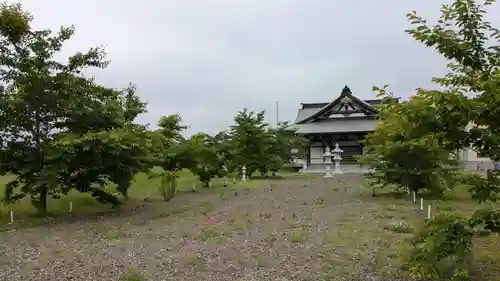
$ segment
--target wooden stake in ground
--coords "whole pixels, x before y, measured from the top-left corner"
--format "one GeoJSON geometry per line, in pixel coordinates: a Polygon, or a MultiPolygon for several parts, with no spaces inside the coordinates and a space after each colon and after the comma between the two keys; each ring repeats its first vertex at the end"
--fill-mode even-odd
{"type": "Polygon", "coordinates": [[[413,191],[413,202],[416,203],[416,193],[417,192],[413,191]]]}
{"type": "Polygon", "coordinates": [[[427,219],[430,220],[431,218],[431,206],[429,203],[427,213],[427,219]]]}
{"type": "Polygon", "coordinates": [[[73,203],[74,202],[70,201],[69,206],[69,213],[71,216],[73,209],[73,203]]]}
{"type": "Polygon", "coordinates": [[[423,211],[424,210],[424,206],[423,199],[421,196],[420,201],[420,210],[423,211]]]}
{"type": "Polygon", "coordinates": [[[14,223],[14,213],[11,209],[10,211],[10,222],[11,224],[14,223]]]}

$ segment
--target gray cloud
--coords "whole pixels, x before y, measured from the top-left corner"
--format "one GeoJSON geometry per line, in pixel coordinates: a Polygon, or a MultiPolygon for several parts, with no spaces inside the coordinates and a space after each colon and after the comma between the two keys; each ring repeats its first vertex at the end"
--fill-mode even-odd
{"type": "MultiPolygon", "coordinates": [[[[140,122],[155,124],[160,116],[179,112],[193,132],[198,131],[213,133],[228,126],[239,109],[246,107],[257,110],[267,109],[269,122],[275,122],[275,102],[279,99],[281,120],[293,120],[300,102],[326,102],[335,98],[346,84],[360,98],[373,98],[372,85],[390,84],[399,96],[411,95],[416,87],[431,87],[430,78],[444,74],[444,62],[434,51],[425,48],[403,32],[409,25],[404,15],[414,9],[432,20],[439,16],[439,5],[450,1],[399,1],[393,0],[373,1],[307,0],[197,0],[102,1],[22,0],[22,4],[34,14],[36,28],[57,28],[61,25],[76,25],[76,35],[66,46],[63,56],[96,45],[105,45],[112,63],[108,69],[94,73],[99,81],[112,87],[123,87],[130,81],[138,85],[138,94],[149,103],[148,113],[140,117],[140,122]]],[[[500,11],[496,6],[489,18],[499,18],[500,11]]]]}

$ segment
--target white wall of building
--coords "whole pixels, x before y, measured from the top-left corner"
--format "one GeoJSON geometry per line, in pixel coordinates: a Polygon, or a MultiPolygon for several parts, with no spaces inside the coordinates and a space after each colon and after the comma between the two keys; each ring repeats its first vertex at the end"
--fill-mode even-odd
{"type": "Polygon", "coordinates": [[[475,150],[471,149],[465,149],[460,151],[459,156],[460,160],[467,161],[477,161],[481,162],[481,161],[485,162],[492,161],[490,158],[484,157],[478,157],[478,153],[475,150]]]}
{"type": "MultiPolygon", "coordinates": [[[[465,168],[471,170],[475,170],[479,169],[482,170],[487,168],[490,169],[493,167],[493,162],[490,158],[486,157],[479,157],[477,151],[471,148],[467,149],[464,149],[459,151],[459,159],[463,161],[464,163],[465,168]]],[[[471,128],[475,126],[475,124],[471,122],[466,128],[467,131],[471,129],[471,128]]]]}
{"type": "Polygon", "coordinates": [[[324,145],[320,142],[316,142],[318,143],[311,143],[310,152],[311,164],[323,164],[323,161],[322,156],[324,153],[324,147],[321,146],[324,145]]]}

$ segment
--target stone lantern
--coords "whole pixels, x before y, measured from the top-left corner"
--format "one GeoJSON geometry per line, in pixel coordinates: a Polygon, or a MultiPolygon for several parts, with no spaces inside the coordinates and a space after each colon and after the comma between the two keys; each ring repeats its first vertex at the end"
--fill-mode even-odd
{"type": "Polygon", "coordinates": [[[225,188],[228,184],[228,170],[226,166],[224,165],[222,166],[223,178],[223,184],[225,188]]]}
{"type": "Polygon", "coordinates": [[[333,177],[331,164],[332,166],[332,161],[331,159],[333,155],[330,150],[330,148],[328,145],[325,149],[325,153],[322,155],[324,159],[325,171],[323,178],[331,178],[333,177]]]}
{"type": "Polygon", "coordinates": [[[333,158],[335,162],[335,168],[333,172],[335,174],[341,174],[344,172],[342,172],[340,167],[340,163],[342,159],[341,155],[343,152],[342,148],[341,150],[338,143],[335,144],[335,149],[331,152],[333,152],[333,158]]]}
{"type": "Polygon", "coordinates": [[[246,166],[243,166],[242,169],[242,181],[245,182],[246,182],[247,178],[247,173],[246,175],[247,170],[246,166]]]}

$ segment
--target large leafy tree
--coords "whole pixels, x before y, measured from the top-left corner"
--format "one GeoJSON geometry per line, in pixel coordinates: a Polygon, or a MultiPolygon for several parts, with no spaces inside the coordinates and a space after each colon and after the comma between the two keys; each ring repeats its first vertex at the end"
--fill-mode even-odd
{"type": "Polygon", "coordinates": [[[211,179],[221,174],[221,171],[224,159],[222,154],[218,152],[215,138],[203,133],[198,133],[200,134],[193,135],[187,142],[191,152],[194,163],[189,168],[193,174],[196,174],[205,187],[209,187],[211,179]]]}
{"type": "Polygon", "coordinates": [[[151,167],[150,154],[152,147],[152,140],[148,137],[145,127],[133,123],[136,117],[145,110],[144,105],[135,94],[135,86],[130,85],[123,90],[117,90],[94,85],[92,89],[96,93],[87,100],[82,100],[78,103],[69,103],[67,107],[67,113],[69,117],[64,123],[66,132],[57,136],[53,141],[54,147],[55,164],[62,169],[58,176],[63,179],[66,187],[73,187],[82,192],[90,191],[94,194],[101,194],[97,197],[102,200],[116,203],[116,199],[104,193],[102,189],[108,180],[117,184],[118,191],[126,198],[128,198],[128,191],[134,175],[151,167]],[[92,187],[97,184],[99,188],[92,187]]]}
{"type": "Polygon", "coordinates": [[[244,165],[247,169],[247,173],[250,177],[255,171],[259,170],[264,175],[269,171],[270,165],[270,161],[274,158],[274,154],[269,152],[274,140],[274,135],[268,131],[268,124],[264,122],[265,111],[258,112],[250,111],[243,109],[234,118],[235,124],[231,127],[229,132],[232,144],[232,152],[234,156],[234,165],[240,168],[244,165]]]}
{"type": "Polygon", "coordinates": [[[430,97],[436,93],[422,89],[419,89],[417,94],[407,101],[399,102],[387,91],[387,85],[382,88],[375,88],[384,99],[386,104],[379,107],[379,118],[382,122],[377,127],[375,132],[367,136],[365,141],[366,153],[361,159],[375,170],[368,175],[373,181],[374,186],[378,185],[384,187],[390,184],[409,188],[413,191],[427,190],[435,195],[442,195],[444,190],[453,186],[455,173],[458,167],[458,161],[451,155],[458,146],[447,138],[456,131],[461,132],[467,126],[467,120],[463,119],[450,124],[440,118],[433,101],[430,97]],[[442,127],[446,127],[448,131],[443,131],[442,127]]]}
{"type": "MultiPolygon", "coordinates": [[[[500,101],[500,32],[484,19],[487,7],[493,4],[495,0],[487,0],[481,3],[473,0],[454,0],[452,4],[441,6],[442,16],[434,26],[429,26],[426,21],[414,12],[407,15],[414,27],[408,31],[415,39],[435,49],[449,61],[449,72],[445,77],[432,79],[443,88],[438,91],[419,90],[418,99],[422,99],[425,104],[430,105],[433,116],[420,116],[414,121],[426,124],[425,133],[431,136],[438,147],[445,149],[471,148],[480,152],[495,161],[500,161],[500,113],[498,105],[500,101]],[[473,124],[469,131],[464,124],[473,124]]],[[[496,203],[492,203],[485,209],[480,209],[470,218],[455,216],[440,216],[428,223],[426,227],[415,236],[412,242],[413,247],[408,256],[408,268],[412,274],[418,277],[435,277],[442,278],[448,272],[453,276],[466,275],[471,264],[471,250],[472,238],[477,231],[500,232],[500,212],[496,203]],[[446,272],[441,266],[443,262],[453,262],[446,272]]],[[[464,177],[464,181],[470,185],[473,197],[482,202],[496,202],[500,189],[500,172],[490,170],[485,178],[477,175],[464,177]]],[[[389,122],[384,121],[381,127],[387,127],[389,122]]],[[[405,133],[413,129],[404,127],[405,133]]]]}
{"type": "Polygon", "coordinates": [[[186,139],[182,136],[182,132],[186,130],[188,126],[182,124],[182,117],[178,114],[174,114],[172,115],[162,116],[159,121],[158,124],[159,129],[157,131],[170,143],[178,143],[183,141],[186,139]]]}
{"type": "Polygon", "coordinates": [[[83,70],[90,67],[104,68],[108,63],[104,59],[104,52],[98,48],[94,48],[85,53],[75,53],[65,64],[53,58],[62,48],[65,41],[69,40],[74,33],[74,28],[63,28],[55,35],[49,30],[33,30],[30,25],[32,17],[17,4],[12,5],[4,3],[0,5],[0,142],[0,173],[10,173],[16,175],[16,179],[8,184],[6,190],[6,200],[13,200],[30,195],[35,206],[42,212],[47,211],[47,196],[57,197],[61,193],[66,193],[73,188],[83,192],[91,192],[95,197],[104,202],[118,203],[118,199],[104,190],[106,181],[116,181],[120,190],[126,197],[126,190],[134,173],[144,168],[145,162],[139,156],[147,155],[147,145],[141,146],[147,138],[142,138],[145,128],[132,124],[135,117],[144,111],[144,104],[137,98],[133,85],[122,91],[99,86],[93,80],[82,75],[83,70]]]}
{"type": "Polygon", "coordinates": [[[185,168],[191,167],[194,163],[193,155],[189,146],[182,134],[188,127],[182,124],[182,118],[177,114],[173,115],[169,115],[161,117],[158,123],[158,129],[150,134],[155,135],[156,157],[156,164],[167,171],[179,171],[185,168]]]}

